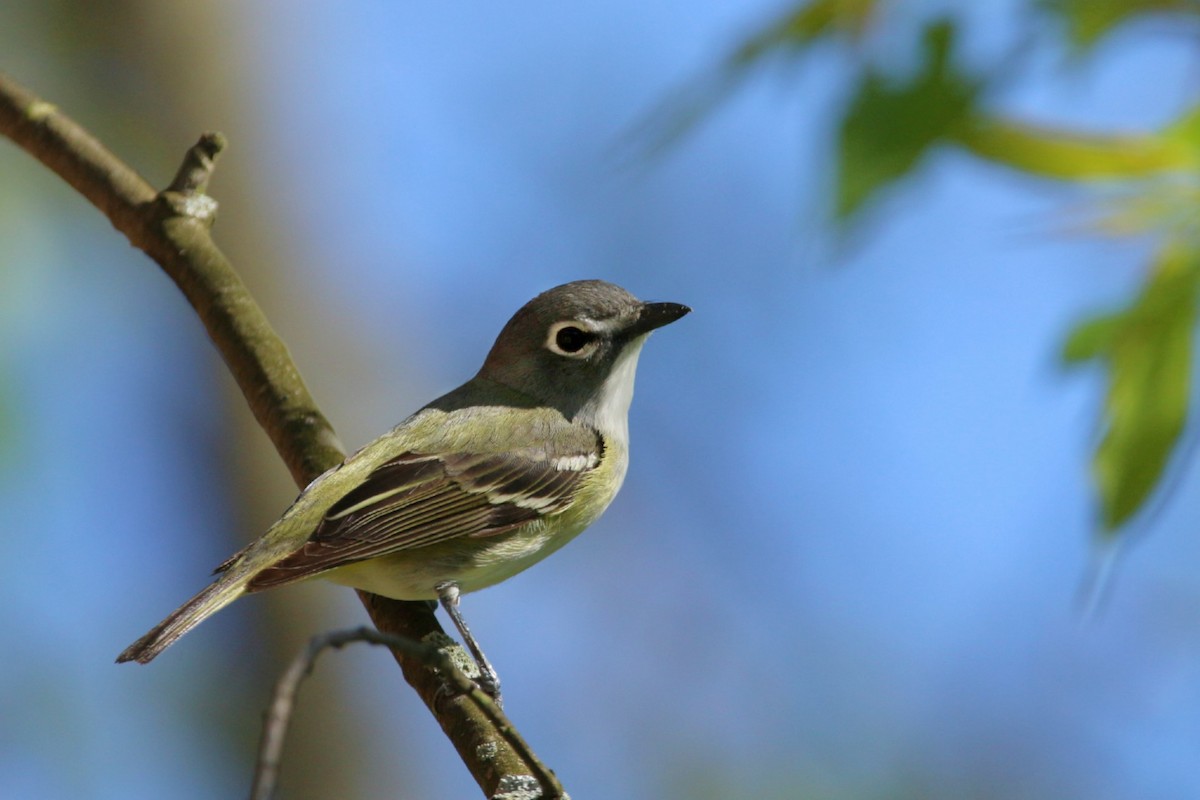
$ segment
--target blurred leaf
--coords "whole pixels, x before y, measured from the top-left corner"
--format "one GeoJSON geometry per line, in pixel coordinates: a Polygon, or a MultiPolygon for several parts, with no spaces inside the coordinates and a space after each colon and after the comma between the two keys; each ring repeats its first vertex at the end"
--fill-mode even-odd
{"type": "Polygon", "coordinates": [[[1137,183],[1126,192],[1104,200],[1104,213],[1090,226],[1099,234],[1114,236],[1132,236],[1153,232],[1174,240],[1200,242],[1200,187],[1194,178],[1190,180],[1165,179],[1137,183]]]}
{"type": "Polygon", "coordinates": [[[766,55],[782,52],[796,53],[823,36],[832,33],[845,33],[854,39],[860,39],[867,28],[879,4],[879,0],[817,0],[797,5],[746,40],[728,59],[727,68],[739,68],[753,64],[766,55]]]}
{"type": "Polygon", "coordinates": [[[1151,180],[1135,182],[1124,194],[1107,201],[1108,213],[1100,218],[1096,227],[1102,232],[1113,235],[1133,235],[1154,232],[1172,241],[1190,241],[1193,247],[1200,247],[1200,105],[1186,112],[1159,135],[1165,153],[1168,149],[1180,161],[1180,167],[1157,175],[1151,180]]]}
{"type": "Polygon", "coordinates": [[[659,153],[676,143],[709,115],[762,61],[771,56],[798,57],[811,45],[828,35],[845,33],[856,40],[865,32],[880,0],[816,0],[795,5],[750,36],[734,49],[712,73],[692,81],[675,91],[635,127],[629,138],[644,143],[650,154],[659,153]]]}
{"type": "Polygon", "coordinates": [[[1162,138],[1166,144],[1188,151],[1190,157],[1189,166],[1195,170],[1200,163],[1200,104],[1188,109],[1176,120],[1165,128],[1162,133],[1162,138]]]}
{"type": "Polygon", "coordinates": [[[975,116],[955,133],[957,141],[977,156],[1041,177],[1066,180],[1109,180],[1119,178],[1141,177],[1170,170],[1195,170],[1200,162],[1200,151],[1195,140],[1184,136],[1194,126],[1193,111],[1178,124],[1185,124],[1183,129],[1169,128],[1160,134],[1128,135],[1106,134],[1085,134],[983,115],[975,116]]]}
{"type": "Polygon", "coordinates": [[[1081,50],[1088,50],[1112,30],[1135,16],[1159,12],[1172,12],[1197,13],[1200,9],[1194,0],[1041,0],[1040,6],[1063,19],[1067,26],[1068,39],[1073,46],[1081,50]]]}
{"type": "Polygon", "coordinates": [[[1078,324],[1069,334],[1062,351],[1062,359],[1069,364],[1075,364],[1101,357],[1110,350],[1123,322],[1124,315],[1119,313],[1096,316],[1078,324]]]}
{"type": "Polygon", "coordinates": [[[1184,429],[1188,409],[1193,332],[1200,275],[1200,252],[1177,244],[1164,248],[1150,278],[1130,307],[1119,313],[1091,319],[1072,331],[1063,350],[1068,364],[1091,359],[1103,360],[1108,370],[1109,383],[1105,404],[1105,434],[1093,458],[1093,471],[1100,495],[1104,528],[1114,532],[1142,507],[1162,478],[1170,456],[1184,429]]]}
{"type": "Polygon", "coordinates": [[[1079,182],[1100,181],[1123,182],[1100,198],[1101,212],[1086,226],[1094,233],[1126,236],[1153,232],[1171,241],[1200,243],[1200,106],[1189,109],[1176,120],[1158,132],[1135,135],[1089,134],[980,115],[961,126],[955,139],[975,155],[1038,177],[1079,182]]]}
{"type": "Polygon", "coordinates": [[[952,135],[971,114],[978,94],[978,82],[958,72],[951,62],[955,30],[953,22],[942,20],[927,26],[923,39],[924,62],[919,72],[906,82],[897,82],[873,68],[865,73],[843,121],[839,142],[836,214],[839,219],[846,219],[877,191],[909,173],[930,147],[952,135]]]}

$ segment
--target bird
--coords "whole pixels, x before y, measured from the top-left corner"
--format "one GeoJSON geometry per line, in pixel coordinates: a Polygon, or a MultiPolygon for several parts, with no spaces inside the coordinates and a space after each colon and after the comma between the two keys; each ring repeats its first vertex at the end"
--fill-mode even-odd
{"type": "Polygon", "coordinates": [[[618,285],[600,280],[581,280],[550,288],[527,302],[504,326],[475,377],[424,407],[311,482],[266,532],[217,567],[215,580],[123,651],[116,661],[147,663],[208,617],[244,595],[316,577],[393,599],[436,601],[448,614],[480,668],[479,685],[499,699],[499,679],[459,611],[460,596],[504,581],[561,548],[599,518],[623,485],[629,458],[628,416],[640,352],[650,333],[689,314],[690,307],[674,302],[643,302],[618,285]]]}

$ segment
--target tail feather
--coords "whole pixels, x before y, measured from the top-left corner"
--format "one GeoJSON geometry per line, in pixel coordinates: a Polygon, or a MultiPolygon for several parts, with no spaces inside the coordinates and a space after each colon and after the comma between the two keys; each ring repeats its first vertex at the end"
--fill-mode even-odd
{"type": "Polygon", "coordinates": [[[179,608],[123,651],[116,659],[117,663],[136,661],[143,664],[148,663],[178,639],[209,616],[218,611],[245,593],[245,584],[250,576],[246,575],[232,581],[227,573],[179,608]]]}

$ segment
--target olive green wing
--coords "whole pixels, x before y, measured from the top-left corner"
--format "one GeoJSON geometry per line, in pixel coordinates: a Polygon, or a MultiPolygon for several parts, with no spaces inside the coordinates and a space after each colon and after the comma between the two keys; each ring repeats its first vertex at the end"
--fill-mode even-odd
{"type": "Polygon", "coordinates": [[[598,436],[596,449],[554,455],[525,451],[494,454],[405,454],[377,466],[362,483],[342,497],[327,510],[309,539],[296,551],[255,575],[246,587],[249,592],[266,589],[360,561],[464,537],[485,537],[504,533],[539,518],[564,510],[570,505],[584,478],[598,466],[604,454],[598,436]]]}

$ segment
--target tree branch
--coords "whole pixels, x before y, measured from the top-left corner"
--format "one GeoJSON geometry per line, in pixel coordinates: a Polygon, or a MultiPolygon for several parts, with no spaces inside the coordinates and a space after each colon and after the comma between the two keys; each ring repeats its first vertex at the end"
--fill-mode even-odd
{"type": "MultiPolygon", "coordinates": [[[[527,792],[538,789],[539,785],[552,789],[554,797],[564,797],[563,790],[555,775],[545,767],[513,726],[497,703],[460,669],[446,649],[430,643],[424,644],[363,627],[355,629],[328,632],[312,638],[304,650],[298,654],[278,681],[271,705],[266,714],[250,800],[269,800],[273,796],[278,777],[284,742],[301,681],[312,672],[317,658],[326,648],[340,649],[354,642],[361,642],[388,647],[393,653],[417,660],[438,671],[446,683],[442,690],[468,697],[493,724],[509,743],[534,770],[536,776],[524,788],[527,792]]],[[[518,787],[512,786],[501,790],[511,792],[518,787]]],[[[445,642],[453,646],[453,641],[446,637],[445,642]]],[[[468,662],[467,666],[479,669],[468,662]]],[[[461,655],[461,648],[454,648],[461,655]]]]}
{"type": "MultiPolygon", "coordinates": [[[[205,134],[191,150],[168,189],[160,193],[84,129],[47,103],[0,74],[0,132],[57,174],[102,212],[131,243],[152,258],[181,290],[198,315],[258,420],[300,487],[343,460],[344,454],[331,425],[318,409],[284,345],[227,259],[209,234],[217,203],[203,193],[225,140],[217,134],[205,134]]],[[[520,757],[498,724],[465,695],[447,698],[437,673],[418,660],[393,650],[406,678],[436,718],[485,795],[491,799],[523,783],[537,785],[537,768],[520,757]]],[[[374,624],[382,632],[419,641],[445,634],[427,604],[395,601],[358,592],[374,624]]],[[[546,797],[556,797],[561,790],[541,781],[546,797]]]]}

